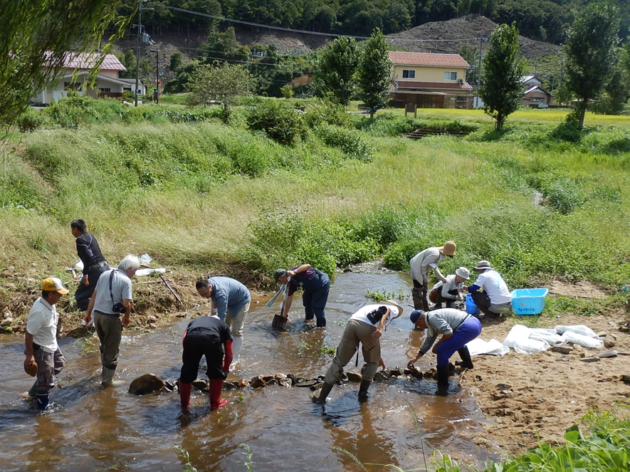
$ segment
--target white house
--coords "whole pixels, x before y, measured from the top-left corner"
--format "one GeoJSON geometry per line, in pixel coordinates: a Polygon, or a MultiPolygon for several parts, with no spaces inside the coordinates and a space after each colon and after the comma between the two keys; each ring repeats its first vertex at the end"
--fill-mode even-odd
{"type": "MultiPolygon", "coordinates": [[[[87,53],[78,54],[69,52],[65,55],[63,66],[58,75],[50,79],[46,87],[30,99],[31,103],[43,105],[50,104],[66,97],[69,91],[76,91],[81,95],[85,94],[94,98],[109,97],[122,98],[124,90],[133,92],[135,86],[135,79],[123,78],[119,77],[120,72],[127,70],[114,54],[106,54],[96,76],[94,85],[90,88],[90,71],[98,58],[87,53]],[[72,80],[76,73],[76,81],[72,80]]],[[[146,94],[146,86],[139,82],[138,93],[142,95],[146,94]]]]}

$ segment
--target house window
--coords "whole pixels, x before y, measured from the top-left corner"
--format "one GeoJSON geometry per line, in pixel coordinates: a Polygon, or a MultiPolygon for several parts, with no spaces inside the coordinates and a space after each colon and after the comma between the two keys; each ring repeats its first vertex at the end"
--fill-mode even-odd
{"type": "Polygon", "coordinates": [[[402,77],[405,79],[414,79],[415,77],[415,70],[403,70],[402,73],[402,77]]]}
{"type": "Polygon", "coordinates": [[[457,72],[445,72],[444,75],[444,79],[447,80],[457,80],[457,72]]]}

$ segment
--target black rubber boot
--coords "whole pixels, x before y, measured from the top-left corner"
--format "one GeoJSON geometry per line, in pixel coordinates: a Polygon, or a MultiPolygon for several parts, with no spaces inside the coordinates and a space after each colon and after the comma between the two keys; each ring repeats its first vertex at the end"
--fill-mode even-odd
{"type": "Polygon", "coordinates": [[[367,401],[369,397],[368,392],[368,390],[371,384],[371,381],[363,380],[361,382],[359,391],[358,396],[359,402],[363,403],[367,401]]]}
{"type": "Polygon", "coordinates": [[[464,368],[469,369],[473,369],[474,366],[471,357],[469,350],[466,346],[464,348],[460,349],[457,351],[461,359],[461,362],[457,361],[455,364],[464,368]]]}
{"type": "Polygon", "coordinates": [[[334,385],[325,382],[322,388],[321,389],[319,397],[317,397],[313,398],[314,403],[325,403],[327,397],[331,391],[334,385]]]}
{"type": "Polygon", "coordinates": [[[447,396],[448,387],[449,383],[448,384],[449,370],[449,365],[445,366],[438,366],[437,369],[438,376],[437,385],[436,395],[441,396],[447,396]]]}

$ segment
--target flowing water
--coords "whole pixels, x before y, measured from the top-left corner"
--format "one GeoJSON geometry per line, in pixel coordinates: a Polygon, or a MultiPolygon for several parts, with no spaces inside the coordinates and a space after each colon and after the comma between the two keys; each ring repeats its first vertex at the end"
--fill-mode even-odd
{"type": "MultiPolygon", "coordinates": [[[[18,398],[33,382],[22,370],[23,342],[17,337],[0,338],[0,470],[27,470],[184,470],[186,463],[175,446],[188,452],[190,464],[199,470],[263,471],[362,470],[343,449],[365,464],[395,464],[406,469],[424,467],[423,444],[428,462],[434,449],[456,454],[477,465],[487,456],[460,433],[481,430],[482,415],[472,395],[465,390],[446,398],[434,397],[435,381],[401,379],[371,386],[369,403],[358,404],[356,382],[334,388],[325,406],[315,405],[309,400],[310,389],[272,386],[259,390],[248,389],[222,392],[230,404],[218,411],[209,412],[207,395],[194,391],[191,414],[182,416],[177,393],[151,394],[139,397],[126,393],[130,381],[148,371],[165,378],[178,378],[181,362],[181,338],[188,321],[184,319],[168,328],[122,338],[118,377],[124,384],[104,390],[98,384],[100,370],[97,339],[63,339],[59,342],[68,362],[59,378],[60,388],[52,389],[51,400],[57,405],[53,411],[38,415],[34,404],[18,398]],[[418,430],[408,406],[414,410],[420,421],[418,430]]],[[[242,368],[231,373],[230,381],[262,374],[293,373],[310,379],[324,373],[332,360],[321,348],[336,347],[348,317],[366,302],[366,289],[410,293],[410,281],[397,273],[359,274],[338,274],[326,308],[327,330],[306,329],[297,294],[291,316],[294,322],[286,332],[271,331],[271,319],[278,306],[267,308],[263,301],[253,305],[245,325],[242,368]]],[[[422,342],[422,332],[411,330],[409,300],[399,302],[405,307],[405,315],[391,323],[381,340],[386,367],[404,366],[422,342]]],[[[416,365],[424,370],[434,365],[435,357],[426,356],[416,365]]],[[[354,365],[354,357],[347,370],[360,371],[354,365]]]]}

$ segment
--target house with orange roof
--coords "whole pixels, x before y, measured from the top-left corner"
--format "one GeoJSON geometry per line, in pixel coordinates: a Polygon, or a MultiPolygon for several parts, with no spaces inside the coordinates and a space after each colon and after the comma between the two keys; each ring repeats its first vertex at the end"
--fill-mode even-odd
{"type": "Polygon", "coordinates": [[[390,92],[392,106],[415,105],[420,108],[472,108],[473,97],[472,93],[473,87],[466,82],[466,72],[471,66],[458,54],[439,54],[389,51],[389,57],[393,64],[393,81],[390,92]]]}
{"type": "MultiPolygon", "coordinates": [[[[67,97],[69,91],[74,91],[81,95],[87,95],[96,99],[105,97],[122,98],[124,90],[132,92],[135,88],[135,79],[120,77],[120,73],[127,70],[114,54],[106,54],[96,75],[94,83],[92,83],[91,71],[99,58],[89,53],[74,53],[68,52],[64,57],[63,66],[55,77],[51,77],[46,87],[31,98],[31,104],[47,105],[58,101],[62,98],[67,97]]],[[[142,95],[146,94],[146,86],[140,82],[138,89],[138,94],[142,95]]]]}

